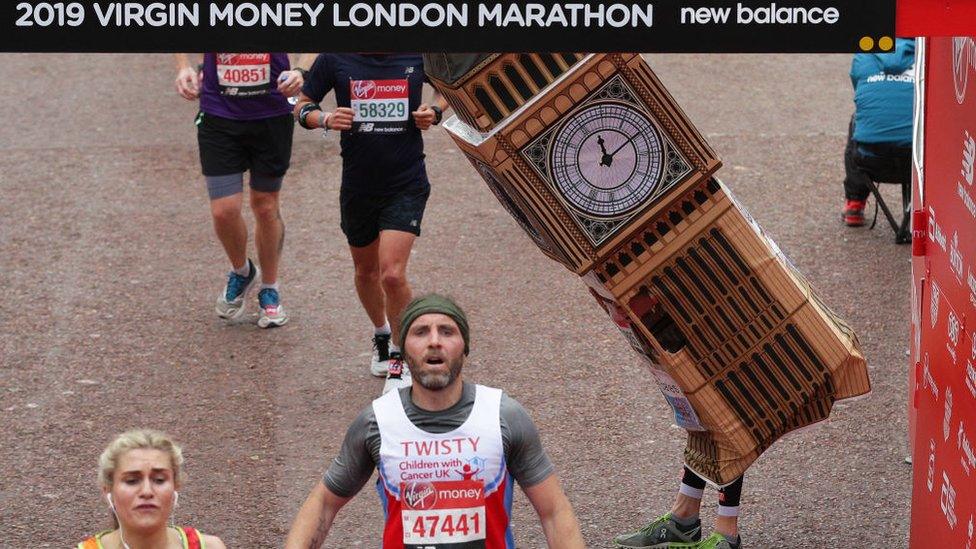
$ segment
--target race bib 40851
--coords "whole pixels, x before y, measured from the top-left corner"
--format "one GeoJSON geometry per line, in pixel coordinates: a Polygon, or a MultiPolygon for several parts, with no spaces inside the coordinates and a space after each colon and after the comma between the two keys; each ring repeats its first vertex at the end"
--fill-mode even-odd
{"type": "Polygon", "coordinates": [[[244,97],[269,94],[271,87],[271,55],[267,53],[216,53],[216,64],[218,87],[221,94],[226,95],[244,97]]]}

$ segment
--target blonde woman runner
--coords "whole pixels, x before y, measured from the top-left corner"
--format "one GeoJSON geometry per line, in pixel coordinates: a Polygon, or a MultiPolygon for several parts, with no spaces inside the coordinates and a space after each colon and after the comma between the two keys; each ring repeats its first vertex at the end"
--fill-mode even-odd
{"type": "Polygon", "coordinates": [[[99,459],[98,474],[103,502],[109,509],[114,521],[114,528],[91,536],[77,545],[77,549],[225,549],[223,542],[217,537],[202,534],[194,528],[174,526],[170,524],[173,509],[177,504],[182,483],[182,450],[166,434],[151,430],[134,430],[118,435],[103,452],[99,459]]]}

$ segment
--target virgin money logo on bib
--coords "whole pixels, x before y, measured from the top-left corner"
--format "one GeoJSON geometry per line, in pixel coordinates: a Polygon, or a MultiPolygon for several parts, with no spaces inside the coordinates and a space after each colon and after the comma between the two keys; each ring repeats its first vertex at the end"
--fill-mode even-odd
{"type": "Polygon", "coordinates": [[[364,99],[371,99],[375,96],[376,90],[376,85],[375,81],[369,80],[362,80],[358,81],[354,81],[352,87],[352,98],[361,100],[364,99]]]}
{"type": "Polygon", "coordinates": [[[409,509],[414,509],[425,510],[433,508],[437,502],[437,491],[433,484],[425,482],[413,482],[405,485],[402,494],[403,501],[409,509]]]}
{"type": "Polygon", "coordinates": [[[217,53],[216,56],[218,64],[231,65],[240,65],[259,64],[270,63],[270,53],[217,53]]]}

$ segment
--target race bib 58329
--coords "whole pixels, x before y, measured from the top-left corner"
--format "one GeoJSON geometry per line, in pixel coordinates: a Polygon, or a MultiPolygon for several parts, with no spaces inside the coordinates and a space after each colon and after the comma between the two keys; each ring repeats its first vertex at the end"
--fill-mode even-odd
{"type": "Polygon", "coordinates": [[[350,105],[354,113],[353,132],[389,133],[400,133],[406,130],[409,117],[409,83],[407,79],[397,79],[393,80],[350,80],[350,105]]]}

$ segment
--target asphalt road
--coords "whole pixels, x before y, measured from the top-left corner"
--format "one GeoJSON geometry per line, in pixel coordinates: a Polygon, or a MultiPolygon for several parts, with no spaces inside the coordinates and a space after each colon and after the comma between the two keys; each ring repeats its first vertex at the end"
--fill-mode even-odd
{"type": "MultiPolygon", "coordinates": [[[[347,423],[379,393],[383,382],[368,375],[370,325],[354,294],[351,262],[338,223],[339,141],[297,128],[292,165],[281,194],[287,233],[281,278],[283,299],[292,321],[281,329],[262,331],[252,322],[228,326],[212,310],[227,266],[213,234],[197,156],[193,105],[175,95],[173,59],[166,55],[0,55],[0,308],[0,547],[64,547],[109,524],[95,478],[97,456],[115,433],[142,425],[171,432],[185,447],[188,477],[175,519],[221,537],[232,548],[280,547],[296,510],[341,443],[347,423]]],[[[747,473],[740,524],[746,548],[793,548],[906,546],[912,473],[906,464],[906,396],[910,282],[909,247],[895,245],[889,228],[849,229],[840,224],[845,130],[852,109],[848,55],[654,55],[648,62],[725,161],[719,175],[834,309],[855,327],[869,362],[874,392],[861,401],[838,403],[829,421],[775,443],[747,473]]],[[[449,292],[468,310],[473,349],[466,378],[503,388],[531,411],[580,520],[589,547],[608,547],[612,535],[631,529],[669,508],[678,480],[685,434],[669,424],[669,410],[652,379],[577,278],[535,250],[439,127],[425,135],[433,191],[408,273],[416,291],[449,292]]],[[[367,489],[339,515],[329,547],[376,547],[381,529],[381,511],[373,491],[367,489]]],[[[519,548],[546,545],[532,510],[519,494],[514,519],[519,548]]],[[[709,491],[704,517],[709,525],[717,503],[709,491]]]]}

